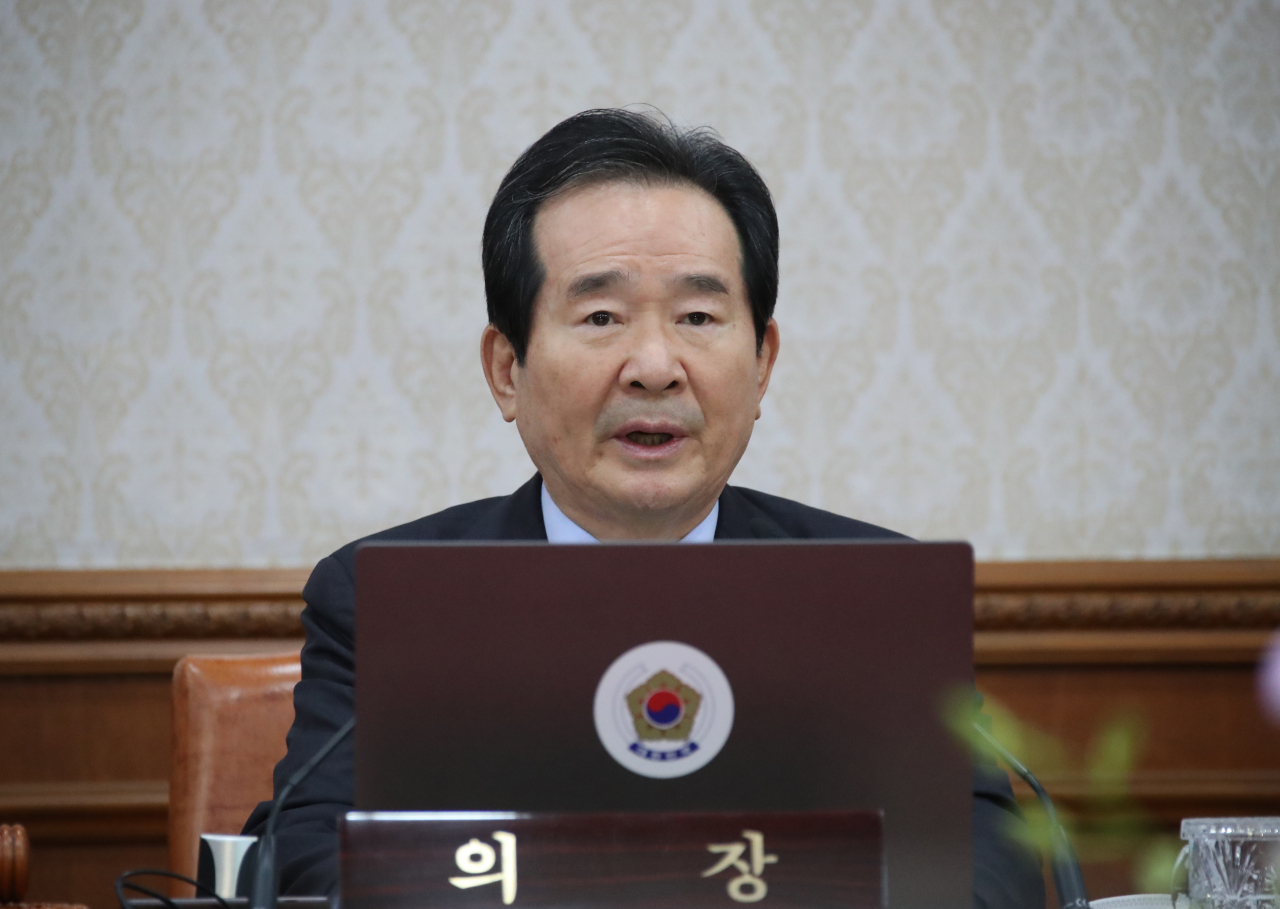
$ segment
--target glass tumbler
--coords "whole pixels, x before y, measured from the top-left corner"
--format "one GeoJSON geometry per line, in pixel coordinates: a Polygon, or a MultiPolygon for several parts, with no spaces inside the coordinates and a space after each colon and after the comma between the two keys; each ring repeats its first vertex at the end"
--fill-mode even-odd
{"type": "Polygon", "coordinates": [[[1186,842],[1175,865],[1175,895],[1179,892],[1187,894],[1193,909],[1280,909],[1280,900],[1277,896],[1277,869],[1280,864],[1280,817],[1253,818],[1201,818],[1183,819],[1180,836],[1186,842]]]}

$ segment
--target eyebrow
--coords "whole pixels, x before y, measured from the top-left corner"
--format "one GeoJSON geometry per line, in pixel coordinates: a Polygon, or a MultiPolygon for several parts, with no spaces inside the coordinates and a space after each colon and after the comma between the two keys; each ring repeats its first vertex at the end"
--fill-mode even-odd
{"type": "Polygon", "coordinates": [[[714,275],[702,273],[694,273],[680,277],[679,283],[690,289],[700,292],[728,295],[729,291],[725,283],[719,278],[714,275]]]}
{"type": "MultiPolygon", "coordinates": [[[[569,300],[588,296],[626,282],[629,276],[617,268],[605,271],[587,274],[578,277],[569,284],[568,291],[569,300]]],[[[729,291],[725,283],[717,276],[705,273],[691,273],[679,277],[675,282],[687,289],[702,293],[728,295],[729,291]]]]}
{"type": "Polygon", "coordinates": [[[607,271],[583,275],[573,280],[568,287],[568,298],[573,299],[588,296],[626,281],[627,277],[622,271],[615,269],[607,271]]]}

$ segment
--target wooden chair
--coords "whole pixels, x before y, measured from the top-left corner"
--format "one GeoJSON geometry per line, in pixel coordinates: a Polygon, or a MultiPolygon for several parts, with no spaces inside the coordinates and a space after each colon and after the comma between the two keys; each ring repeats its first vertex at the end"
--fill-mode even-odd
{"type": "MultiPolygon", "coordinates": [[[[285,736],[293,720],[292,690],[300,677],[299,654],[295,652],[272,655],[217,656],[187,656],[176,665],[173,678],[173,724],[168,832],[170,870],[195,878],[201,833],[238,834],[256,803],[272,797],[272,768],[286,752],[285,736]]],[[[190,896],[192,888],[184,884],[173,888],[174,895],[190,896]]]]}

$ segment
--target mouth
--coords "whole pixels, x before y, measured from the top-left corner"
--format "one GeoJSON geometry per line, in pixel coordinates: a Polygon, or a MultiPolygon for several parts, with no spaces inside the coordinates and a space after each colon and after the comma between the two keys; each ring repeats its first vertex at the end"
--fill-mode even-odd
{"type": "Polygon", "coordinates": [[[649,447],[654,447],[662,445],[668,442],[674,437],[672,433],[633,431],[626,434],[625,438],[638,445],[649,447]]]}
{"type": "Polygon", "coordinates": [[[686,441],[687,433],[679,426],[665,420],[632,420],[629,424],[619,427],[614,438],[620,444],[628,457],[634,460],[663,462],[676,455],[686,441]]]}

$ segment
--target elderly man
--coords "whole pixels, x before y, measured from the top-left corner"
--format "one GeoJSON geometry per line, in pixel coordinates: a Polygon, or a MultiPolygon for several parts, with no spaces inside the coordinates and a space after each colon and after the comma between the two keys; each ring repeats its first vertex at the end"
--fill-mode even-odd
{"type": "MultiPolygon", "coordinates": [[[[707,132],[682,132],[653,118],[616,109],[580,113],[556,126],[519,157],[497,191],[484,227],[482,255],[489,320],[480,345],[485,376],[504,419],[515,422],[538,474],[511,495],[454,507],[371,537],[380,540],[545,540],[554,543],[639,539],[694,542],[750,538],[897,538],[894,532],[727,483],[749,441],[781,342],[773,314],[778,281],[778,225],[768,188],[748,161],[707,132]]],[[[319,562],[304,591],[306,635],[287,756],[275,770],[276,789],[352,715],[354,687],[354,551],[352,543],[319,562]]],[[[278,845],[283,891],[294,894],[331,892],[337,883],[336,820],[352,803],[352,748],[348,740],[299,788],[281,812],[278,845]]],[[[1039,861],[1007,834],[1019,820],[1007,778],[992,765],[976,768],[974,794],[975,905],[1027,909],[1044,905],[1039,861]]],[[[247,822],[246,833],[260,832],[271,803],[263,803],[247,822]]]]}

